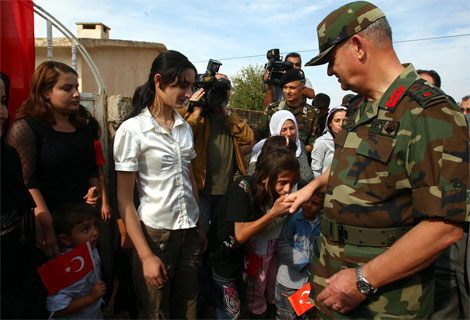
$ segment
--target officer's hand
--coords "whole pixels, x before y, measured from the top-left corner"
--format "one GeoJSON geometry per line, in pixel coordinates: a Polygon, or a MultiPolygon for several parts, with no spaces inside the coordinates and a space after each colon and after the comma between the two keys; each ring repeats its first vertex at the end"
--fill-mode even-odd
{"type": "Polygon", "coordinates": [[[355,308],[365,300],[367,297],[358,291],[356,283],[356,276],[355,269],[349,268],[340,271],[325,281],[328,286],[317,296],[318,302],[338,313],[345,313],[355,308]]]}

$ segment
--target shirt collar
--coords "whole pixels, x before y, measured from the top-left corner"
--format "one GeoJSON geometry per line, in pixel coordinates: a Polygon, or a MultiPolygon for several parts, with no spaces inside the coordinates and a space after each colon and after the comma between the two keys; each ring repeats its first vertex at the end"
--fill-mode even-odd
{"type": "Polygon", "coordinates": [[[356,112],[354,120],[354,128],[368,121],[377,115],[379,109],[386,109],[387,111],[394,112],[396,107],[404,96],[409,87],[420,78],[416,72],[412,64],[402,64],[405,68],[392,83],[381,98],[375,101],[369,101],[366,99],[359,100],[355,107],[359,109],[359,112],[356,112]]]}
{"type": "MultiPolygon", "coordinates": [[[[157,120],[153,117],[148,107],[147,107],[138,115],[142,117],[142,121],[141,132],[145,132],[153,129],[154,128],[158,131],[162,132],[167,133],[167,131],[161,127],[157,120]]],[[[183,125],[185,121],[184,120],[180,114],[174,109],[173,110],[173,116],[175,120],[174,127],[175,128],[178,126],[183,125]]]]}
{"type": "Polygon", "coordinates": [[[386,91],[382,97],[379,102],[379,107],[384,109],[393,110],[399,103],[404,96],[404,94],[413,83],[421,77],[417,74],[413,65],[409,63],[410,64],[402,64],[405,68],[395,80],[389,87],[386,91]]]}

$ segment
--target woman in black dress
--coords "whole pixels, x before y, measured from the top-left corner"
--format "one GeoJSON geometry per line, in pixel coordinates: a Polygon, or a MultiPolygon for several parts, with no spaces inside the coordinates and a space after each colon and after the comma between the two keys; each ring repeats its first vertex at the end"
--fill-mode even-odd
{"type": "Polygon", "coordinates": [[[8,135],[8,143],[17,150],[21,160],[24,180],[36,204],[35,215],[37,223],[36,241],[49,257],[55,257],[59,254],[56,236],[53,230],[51,214],[56,206],[61,203],[73,200],[82,199],[93,206],[97,206],[99,198],[98,181],[92,140],[89,130],[86,126],[86,119],[78,118],[78,109],[80,101],[80,95],[78,89],[78,76],[75,70],[63,63],[52,61],[47,61],[38,66],[32,77],[30,96],[23,104],[16,114],[17,118],[8,135]]]}

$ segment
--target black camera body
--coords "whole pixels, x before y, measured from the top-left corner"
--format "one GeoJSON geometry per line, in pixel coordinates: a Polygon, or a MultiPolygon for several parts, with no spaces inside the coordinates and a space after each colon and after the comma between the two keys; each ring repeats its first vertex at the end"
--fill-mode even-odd
{"type": "Polygon", "coordinates": [[[284,73],[288,70],[293,68],[293,62],[287,62],[282,60],[279,49],[271,49],[267,51],[267,55],[268,63],[265,64],[265,69],[270,72],[269,76],[265,83],[280,86],[280,80],[284,73]]]}
{"type": "Polygon", "coordinates": [[[226,106],[228,102],[228,92],[231,88],[231,84],[230,80],[223,78],[217,79],[216,75],[222,63],[216,60],[210,59],[208,63],[206,72],[203,74],[199,74],[197,75],[194,87],[194,91],[196,91],[203,87],[205,92],[204,96],[198,101],[191,101],[190,104],[191,110],[196,106],[203,106],[203,112],[208,110],[210,106],[211,107],[219,107],[226,106]]]}

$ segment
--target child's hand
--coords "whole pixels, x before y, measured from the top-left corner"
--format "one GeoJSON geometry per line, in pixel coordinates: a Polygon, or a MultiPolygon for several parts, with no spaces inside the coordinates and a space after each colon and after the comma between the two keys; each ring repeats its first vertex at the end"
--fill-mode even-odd
{"type": "Polygon", "coordinates": [[[101,280],[96,283],[96,284],[92,289],[89,294],[95,301],[99,299],[106,294],[106,283],[105,285],[104,281],[101,280]]]}
{"type": "Polygon", "coordinates": [[[284,201],[287,197],[287,195],[283,195],[276,200],[273,206],[270,211],[273,218],[274,219],[289,214],[289,209],[291,205],[291,203],[285,202],[284,201]]]}
{"type": "Polygon", "coordinates": [[[111,218],[112,214],[112,210],[109,204],[103,202],[101,209],[101,216],[104,222],[108,222],[111,218]]]}
{"type": "Polygon", "coordinates": [[[100,199],[101,199],[101,192],[99,188],[95,186],[90,188],[89,189],[87,193],[83,198],[87,204],[88,204],[96,208],[98,208],[100,199]]]}

